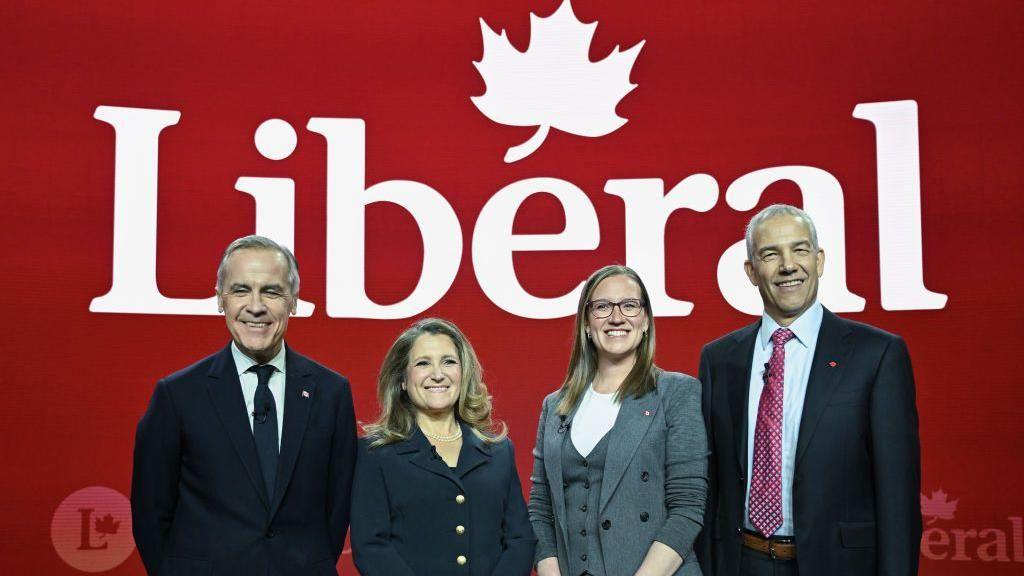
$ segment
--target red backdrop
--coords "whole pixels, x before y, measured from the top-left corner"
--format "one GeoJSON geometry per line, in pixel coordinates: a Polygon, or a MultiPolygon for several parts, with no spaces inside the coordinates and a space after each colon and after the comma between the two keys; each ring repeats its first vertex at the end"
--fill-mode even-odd
{"type": "MultiPolygon", "coordinates": [[[[540,399],[559,384],[567,362],[571,319],[529,319],[498,307],[480,286],[471,253],[477,216],[497,191],[519,180],[544,176],[570,182],[584,191],[600,222],[596,249],[516,253],[513,262],[523,289],[538,297],[560,297],[601,264],[627,261],[624,201],[604,191],[609,179],[658,178],[670,189],[688,175],[708,173],[721,189],[709,211],[676,210],[665,223],[665,286],[669,296],[694,303],[691,314],[658,318],[658,364],[694,374],[702,344],[753,319],[729,305],[718,286],[715,268],[751,214],[727,204],[725,189],[739,177],[765,167],[814,166],[834,176],[843,189],[847,287],[865,300],[864,310],[846,315],[905,336],[913,356],[921,418],[926,531],[921,574],[1011,574],[1024,562],[1022,475],[1017,331],[1024,317],[1016,292],[1021,283],[1022,169],[1024,9],[1018,2],[876,3],[651,2],[621,3],[575,1],[578,20],[599,23],[589,52],[592,62],[644,40],[628,79],[639,86],[616,104],[627,124],[598,138],[555,129],[529,157],[507,164],[503,154],[537,130],[493,122],[470,101],[488,88],[473,63],[484,56],[480,18],[522,52],[531,43],[530,11],[548,17],[560,2],[209,3],[48,3],[8,1],[3,8],[2,61],[3,244],[8,300],[0,425],[4,466],[0,554],[3,573],[75,574],[77,569],[141,574],[122,499],[129,489],[134,428],[157,379],[226,344],[224,321],[214,316],[90,312],[90,301],[110,291],[115,260],[115,130],[93,116],[99,105],[180,111],[180,121],[160,134],[155,275],[162,294],[180,299],[209,297],[220,252],[231,239],[255,231],[256,202],[233,187],[240,176],[290,178],[295,184],[294,246],[302,268],[302,297],[317,306],[311,317],[293,319],[288,344],[351,377],[359,418],[374,415],[374,374],[390,341],[411,319],[340,318],[327,316],[327,141],[305,127],[311,117],[358,118],[366,122],[365,181],[413,180],[437,190],[457,214],[463,245],[457,276],[443,297],[422,313],[452,318],[470,336],[482,360],[499,416],[510,424],[521,471],[526,478],[540,399]],[[880,245],[876,129],[851,113],[857,104],[916,100],[918,105],[922,280],[928,289],[949,296],[941,309],[884,310],[880,285],[880,245]],[[295,152],[280,162],[262,157],[252,142],[255,128],[270,117],[286,120],[298,133],[295,152]]],[[[417,286],[424,251],[415,220],[401,205],[378,203],[366,207],[366,291],[382,305],[401,301],[417,286]]],[[[516,234],[558,234],[568,218],[551,195],[528,198],[514,220],[516,234]]],[[[802,201],[800,187],[783,181],[768,188],[755,206],[802,201]]]]}

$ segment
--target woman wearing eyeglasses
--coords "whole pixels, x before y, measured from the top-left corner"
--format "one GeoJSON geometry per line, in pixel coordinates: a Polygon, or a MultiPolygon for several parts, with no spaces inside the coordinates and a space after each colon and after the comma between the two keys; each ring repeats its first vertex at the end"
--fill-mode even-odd
{"type": "Polygon", "coordinates": [[[701,528],[707,489],[707,443],[700,405],[700,382],[687,375],[663,371],[654,365],[655,345],[654,319],[646,290],[637,274],[626,266],[607,266],[593,273],[583,287],[574,325],[573,345],[567,373],[561,388],[545,398],[538,428],[529,505],[531,523],[538,538],[536,565],[538,576],[700,575],[701,571],[691,549],[701,528]]]}

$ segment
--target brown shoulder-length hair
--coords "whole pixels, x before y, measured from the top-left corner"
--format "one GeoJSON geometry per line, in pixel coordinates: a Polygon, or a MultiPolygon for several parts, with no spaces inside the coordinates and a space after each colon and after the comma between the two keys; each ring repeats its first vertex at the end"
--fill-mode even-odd
{"type": "Polygon", "coordinates": [[[626,276],[635,282],[640,289],[643,308],[648,320],[648,329],[637,348],[635,363],[616,393],[616,400],[621,401],[628,396],[640,397],[656,388],[657,378],[661,371],[654,363],[655,347],[655,321],[648,293],[638,274],[629,267],[621,265],[608,265],[592,273],[585,283],[579,300],[574,327],[573,344],[566,376],[560,391],[560,399],[557,409],[558,414],[567,415],[575,409],[597,372],[597,350],[587,334],[587,324],[590,300],[597,286],[605,279],[616,276],[626,276]]]}
{"type": "Polygon", "coordinates": [[[412,432],[416,417],[416,409],[408,395],[402,388],[409,362],[409,356],[416,339],[423,335],[447,335],[456,347],[461,368],[461,384],[455,409],[457,419],[470,426],[475,435],[486,442],[499,442],[507,436],[508,428],[503,422],[492,420],[492,402],[482,378],[483,370],[469,341],[457,326],[449,321],[437,318],[425,318],[416,322],[401,333],[386,354],[379,372],[377,394],[381,411],[376,420],[363,426],[364,434],[372,440],[371,447],[378,447],[408,438],[412,432]]]}

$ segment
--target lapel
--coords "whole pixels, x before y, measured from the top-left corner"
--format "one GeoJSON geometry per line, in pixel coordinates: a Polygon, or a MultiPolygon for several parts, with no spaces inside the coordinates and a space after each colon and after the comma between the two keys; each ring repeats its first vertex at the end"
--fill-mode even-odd
{"type": "Polygon", "coordinates": [[[292,475],[302,443],[313,403],[316,399],[316,381],[312,376],[310,362],[304,357],[294,352],[286,345],[285,366],[286,381],[285,386],[284,419],[279,458],[275,484],[275,492],[271,501],[270,512],[272,518],[280,505],[292,475]],[[303,390],[308,393],[308,397],[302,395],[303,390]]]}
{"type": "Polygon", "coordinates": [[[460,452],[459,462],[455,471],[459,479],[463,478],[472,470],[489,462],[492,456],[491,445],[486,443],[474,434],[471,428],[466,424],[459,422],[463,432],[463,446],[460,452]]]}
{"type": "Polygon", "coordinates": [[[808,381],[798,436],[796,456],[794,466],[798,467],[801,459],[814,433],[826,406],[837,386],[853,349],[850,328],[838,317],[825,308],[808,381]],[[835,367],[828,366],[831,361],[838,362],[835,367]]]}
{"type": "Polygon", "coordinates": [[[269,501],[260,468],[253,435],[249,421],[237,371],[229,345],[216,355],[208,373],[207,389],[211,400],[230,440],[263,504],[269,509],[269,501]]]}
{"type": "Polygon", "coordinates": [[[646,434],[655,416],[660,398],[657,388],[639,398],[629,397],[622,401],[615,423],[609,433],[609,443],[599,504],[599,514],[603,514],[607,504],[621,480],[641,441],[646,434]]]}
{"type": "Polygon", "coordinates": [[[552,503],[555,509],[555,517],[558,522],[564,541],[568,541],[567,527],[565,521],[566,516],[562,466],[562,452],[563,442],[569,430],[576,411],[576,407],[565,417],[558,415],[556,409],[562,395],[558,395],[553,399],[548,411],[547,421],[545,422],[543,454],[545,464],[545,468],[548,472],[548,483],[552,503]]]}
{"type": "MultiPolygon", "coordinates": [[[[453,482],[464,494],[465,489],[460,477],[456,476],[440,456],[435,454],[433,448],[418,426],[414,424],[410,436],[404,440],[395,443],[395,453],[405,456],[410,463],[428,472],[453,482]]],[[[463,446],[460,452],[460,466],[463,459],[469,452],[479,452],[474,448],[469,449],[466,427],[463,427],[463,446]]],[[[486,460],[475,462],[474,467],[478,466],[486,460]]]]}
{"type": "Polygon", "coordinates": [[[749,392],[754,350],[760,325],[760,320],[740,331],[734,338],[732,347],[725,353],[727,374],[724,381],[728,383],[731,424],[729,428],[733,432],[734,450],[741,476],[745,478],[747,474],[747,451],[749,392]]]}

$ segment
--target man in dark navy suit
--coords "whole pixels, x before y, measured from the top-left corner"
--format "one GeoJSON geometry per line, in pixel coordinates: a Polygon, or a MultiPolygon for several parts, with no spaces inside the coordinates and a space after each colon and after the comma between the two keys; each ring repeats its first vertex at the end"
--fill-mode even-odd
{"type": "Polygon", "coordinates": [[[134,538],[148,574],[164,576],[243,575],[334,575],[349,524],[350,496],[356,444],[355,422],[350,387],[345,378],[284,346],[289,316],[295,313],[299,287],[298,266],[291,251],[266,238],[250,235],[233,242],[226,250],[217,273],[217,299],[233,341],[224,349],[160,381],[137,428],[131,496],[134,538]]]}
{"type": "Polygon", "coordinates": [[[809,215],[793,206],[773,205],[760,212],[748,224],[746,273],[761,295],[765,313],[759,321],[707,344],[701,354],[700,371],[711,451],[709,503],[702,537],[696,548],[706,574],[718,576],[852,576],[916,574],[922,530],[920,508],[920,456],[914,382],[907,348],[902,338],[867,325],[839,318],[817,302],[818,280],[824,270],[825,257],[809,215]]]}

